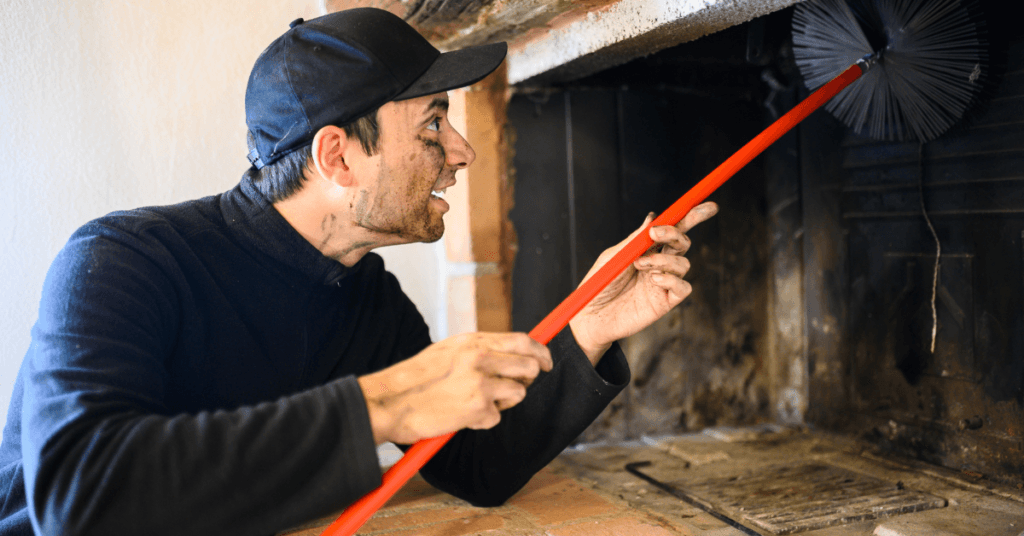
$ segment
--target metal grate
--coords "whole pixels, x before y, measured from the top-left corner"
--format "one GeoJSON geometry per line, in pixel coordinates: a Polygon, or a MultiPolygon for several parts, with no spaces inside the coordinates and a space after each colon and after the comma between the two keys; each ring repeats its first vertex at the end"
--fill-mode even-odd
{"type": "Polygon", "coordinates": [[[923,492],[904,488],[900,483],[892,483],[844,469],[820,463],[802,464],[770,467],[745,476],[713,479],[684,487],[687,493],[717,509],[728,513],[766,531],[781,535],[946,506],[946,500],[923,492]]]}

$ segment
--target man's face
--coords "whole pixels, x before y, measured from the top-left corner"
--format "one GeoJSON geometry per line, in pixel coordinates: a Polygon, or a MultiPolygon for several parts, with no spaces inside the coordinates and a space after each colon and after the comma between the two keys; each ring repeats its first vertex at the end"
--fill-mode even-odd
{"type": "Polygon", "coordinates": [[[464,138],[454,129],[447,119],[448,99],[446,92],[403,101],[386,103],[378,112],[380,135],[379,151],[370,159],[376,161],[376,173],[360,187],[355,203],[356,223],[364,228],[408,242],[416,241],[431,242],[440,239],[444,231],[443,215],[450,209],[448,203],[433,192],[442,193],[455,183],[455,171],[470,165],[476,156],[464,138]]]}

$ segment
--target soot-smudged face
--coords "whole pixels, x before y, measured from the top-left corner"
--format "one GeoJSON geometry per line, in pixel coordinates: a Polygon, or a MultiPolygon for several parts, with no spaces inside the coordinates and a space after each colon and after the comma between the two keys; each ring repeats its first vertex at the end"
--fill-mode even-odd
{"type": "Polygon", "coordinates": [[[417,241],[432,242],[440,239],[444,231],[443,216],[450,208],[443,196],[447,188],[455,184],[455,171],[470,165],[476,156],[464,138],[452,127],[447,118],[448,98],[445,92],[408,100],[388,103],[379,110],[380,140],[376,178],[359,190],[355,210],[356,222],[363,228],[409,242],[417,241]]]}

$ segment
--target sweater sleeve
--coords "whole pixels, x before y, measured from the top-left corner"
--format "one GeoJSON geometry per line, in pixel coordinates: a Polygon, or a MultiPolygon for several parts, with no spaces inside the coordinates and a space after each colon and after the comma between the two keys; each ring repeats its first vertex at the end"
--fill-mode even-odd
{"type": "Polygon", "coordinates": [[[500,424],[489,430],[461,430],[420,472],[433,486],[480,506],[500,505],[525,485],[533,475],[549,463],[586,428],[628,383],[630,376],[625,356],[616,342],[594,368],[589,361],[567,327],[548,344],[555,364],[550,372],[541,374],[530,387],[524,400],[519,404],[503,412],[500,424]]]}
{"type": "Polygon", "coordinates": [[[278,400],[224,410],[175,415],[164,404],[168,379],[164,361],[173,349],[181,315],[167,271],[155,262],[145,243],[79,233],[68,243],[48,273],[32,344],[25,361],[22,452],[26,494],[32,524],[37,534],[158,535],[236,535],[269,534],[326,514],[357,499],[380,483],[380,474],[364,400],[356,380],[350,376],[278,400]]]}

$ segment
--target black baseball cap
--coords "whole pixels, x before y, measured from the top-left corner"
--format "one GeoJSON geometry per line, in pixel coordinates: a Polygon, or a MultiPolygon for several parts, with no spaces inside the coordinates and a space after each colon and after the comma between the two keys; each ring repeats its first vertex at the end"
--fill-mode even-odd
{"type": "Polygon", "coordinates": [[[374,8],[355,8],[326,15],[307,21],[297,20],[259,56],[249,78],[245,101],[250,150],[248,157],[253,166],[260,168],[309,143],[320,128],[330,125],[344,126],[391,101],[408,99],[470,85],[484,78],[498,67],[506,55],[507,47],[504,42],[477,46],[441,53],[401,18],[387,11],[374,8]]]}

